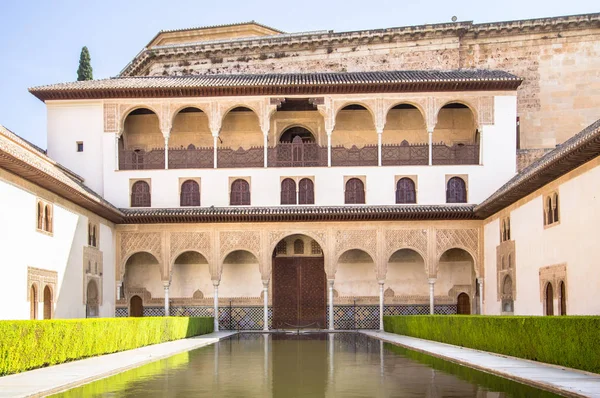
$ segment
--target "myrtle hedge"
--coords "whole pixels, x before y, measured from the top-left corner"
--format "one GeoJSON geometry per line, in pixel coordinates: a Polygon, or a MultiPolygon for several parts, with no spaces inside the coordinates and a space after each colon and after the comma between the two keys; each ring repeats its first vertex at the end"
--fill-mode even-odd
{"type": "Polygon", "coordinates": [[[384,329],[388,332],[451,344],[516,357],[599,373],[600,373],[600,345],[598,341],[600,334],[600,317],[594,316],[496,316],[433,315],[429,316],[384,316],[384,329]]]}
{"type": "Polygon", "coordinates": [[[89,357],[132,349],[140,347],[209,333],[213,332],[213,317],[145,317],[143,318],[107,318],[33,321],[0,321],[0,376],[89,357]]]}

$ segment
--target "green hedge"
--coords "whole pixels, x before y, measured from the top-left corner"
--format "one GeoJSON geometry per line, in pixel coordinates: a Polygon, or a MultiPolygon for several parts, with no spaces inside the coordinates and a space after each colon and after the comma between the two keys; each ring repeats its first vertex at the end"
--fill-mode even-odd
{"type": "Polygon", "coordinates": [[[213,318],[164,317],[160,318],[146,317],[148,318],[109,318],[35,321],[0,321],[0,376],[89,357],[116,352],[213,332],[213,318]]]}
{"type": "Polygon", "coordinates": [[[432,315],[434,316],[384,316],[384,329],[388,332],[451,344],[496,353],[584,370],[600,374],[600,346],[598,342],[600,335],[600,317],[590,316],[547,317],[537,316],[463,316],[432,315]]]}

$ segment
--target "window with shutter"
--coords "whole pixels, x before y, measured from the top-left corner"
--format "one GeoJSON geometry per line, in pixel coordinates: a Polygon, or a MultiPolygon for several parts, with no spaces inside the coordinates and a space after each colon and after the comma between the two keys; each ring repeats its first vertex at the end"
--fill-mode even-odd
{"type": "Polygon", "coordinates": [[[396,198],[396,204],[416,203],[416,194],[415,185],[413,180],[405,177],[400,179],[397,183],[396,198]]]}
{"type": "Polygon", "coordinates": [[[180,202],[180,206],[200,206],[200,189],[199,185],[196,181],[192,180],[186,180],[181,187],[180,202]]]}
{"type": "Polygon", "coordinates": [[[448,180],[447,187],[447,203],[467,203],[466,186],[465,181],[459,177],[453,177],[448,180]]]}
{"type": "Polygon", "coordinates": [[[131,207],[149,207],[151,204],[151,199],[150,188],[148,183],[144,181],[138,181],[133,184],[132,188],[131,197],[131,207]]]}
{"type": "Polygon", "coordinates": [[[285,178],[281,183],[281,204],[284,205],[296,204],[296,184],[294,180],[290,178],[285,178]]]}
{"type": "Polygon", "coordinates": [[[314,184],[312,180],[308,178],[302,178],[299,183],[299,204],[315,204],[314,197],[314,184]]]}
{"type": "Polygon", "coordinates": [[[364,184],[360,179],[356,178],[352,178],[347,181],[346,185],[345,196],[345,204],[365,204],[365,197],[364,184]]]}
{"type": "Polygon", "coordinates": [[[231,188],[230,201],[230,205],[250,205],[250,190],[249,185],[247,181],[240,179],[238,179],[232,182],[231,188]]]}

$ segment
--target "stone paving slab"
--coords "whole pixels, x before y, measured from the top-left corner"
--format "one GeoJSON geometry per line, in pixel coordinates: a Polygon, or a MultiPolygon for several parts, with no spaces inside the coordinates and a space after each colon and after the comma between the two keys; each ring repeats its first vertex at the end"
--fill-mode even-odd
{"type": "Polygon", "coordinates": [[[103,378],[155,361],[169,357],[176,354],[213,344],[238,332],[216,332],[210,334],[148,346],[116,353],[99,356],[6,376],[0,377],[0,397],[39,397],[62,391],[103,378]]]}
{"type": "Polygon", "coordinates": [[[490,373],[559,394],[571,397],[600,397],[600,375],[574,369],[496,354],[452,345],[379,331],[369,330],[361,330],[360,332],[369,336],[397,345],[490,373]]]}

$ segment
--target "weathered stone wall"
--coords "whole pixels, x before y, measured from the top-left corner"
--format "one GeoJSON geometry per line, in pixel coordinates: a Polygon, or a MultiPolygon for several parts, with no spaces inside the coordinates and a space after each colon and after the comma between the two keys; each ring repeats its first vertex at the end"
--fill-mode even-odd
{"type": "Polygon", "coordinates": [[[528,21],[466,26],[457,24],[455,30],[446,26],[434,32],[424,29],[422,33],[404,34],[390,37],[371,35],[359,31],[364,37],[356,38],[350,32],[347,39],[340,34],[330,41],[319,38],[295,42],[275,42],[264,46],[248,45],[235,48],[215,47],[191,51],[172,52],[164,56],[158,51],[132,74],[149,75],[168,75],[244,73],[341,72],[377,70],[395,70],[477,68],[502,69],[521,77],[524,81],[518,92],[518,113],[521,123],[521,148],[553,148],[600,117],[600,96],[594,94],[600,89],[600,25],[593,15],[584,23],[585,17],[570,17],[574,23],[558,25],[557,19],[549,19],[526,27],[528,21]]]}
{"type": "Polygon", "coordinates": [[[517,171],[519,172],[552,150],[552,148],[543,148],[541,149],[522,149],[517,151],[517,171]]]}

